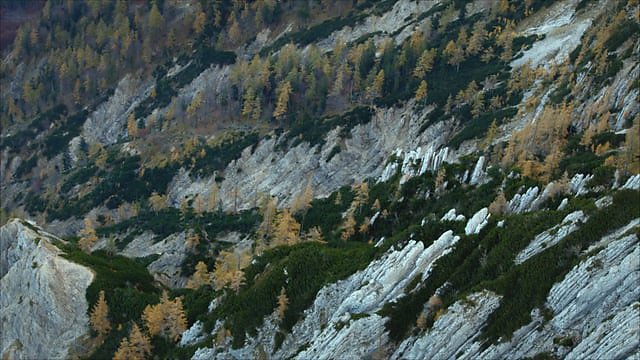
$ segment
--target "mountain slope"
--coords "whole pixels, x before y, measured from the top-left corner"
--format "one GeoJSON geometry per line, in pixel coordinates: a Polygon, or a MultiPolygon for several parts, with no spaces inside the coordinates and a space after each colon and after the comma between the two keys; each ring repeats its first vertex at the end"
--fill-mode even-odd
{"type": "MultiPolygon", "coordinates": [[[[638,1],[533,0],[524,2],[444,1],[262,2],[193,1],[185,2],[46,3],[38,19],[24,24],[2,62],[2,214],[31,219],[68,242],[54,242],[68,258],[93,270],[96,278],[85,287],[88,312],[104,289],[111,332],[98,336],[92,331],[91,358],[110,358],[126,349],[138,327],[148,338],[152,354],[161,358],[333,358],[337,353],[349,358],[529,358],[629,357],[637,354],[638,236],[640,172],[639,36],[638,1]]],[[[10,323],[14,332],[34,333],[28,320],[10,323]]]]}

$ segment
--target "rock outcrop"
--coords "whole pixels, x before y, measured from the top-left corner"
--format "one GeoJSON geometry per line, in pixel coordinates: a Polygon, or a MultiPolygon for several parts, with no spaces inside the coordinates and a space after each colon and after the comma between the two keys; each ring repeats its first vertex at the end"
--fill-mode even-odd
{"type": "Polygon", "coordinates": [[[577,211],[567,215],[563,220],[561,224],[555,226],[537,235],[531,243],[517,255],[514,262],[517,264],[521,264],[533,256],[555,245],[565,237],[579,228],[580,224],[586,222],[587,216],[581,211],[577,211]]]}
{"type": "Polygon", "coordinates": [[[65,259],[61,256],[62,252],[51,243],[57,238],[43,231],[33,224],[23,220],[14,219],[0,229],[0,289],[0,314],[2,334],[2,359],[61,359],[70,357],[79,343],[89,332],[89,325],[87,313],[88,307],[85,294],[94,277],[93,273],[87,268],[65,259]]]}

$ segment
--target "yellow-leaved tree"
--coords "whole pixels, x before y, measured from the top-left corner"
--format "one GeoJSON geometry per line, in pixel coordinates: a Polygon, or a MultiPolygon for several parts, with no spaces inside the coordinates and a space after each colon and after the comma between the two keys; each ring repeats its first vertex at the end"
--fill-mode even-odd
{"type": "Polygon", "coordinates": [[[427,82],[424,80],[422,80],[419,86],[416,91],[415,96],[416,101],[420,103],[422,103],[426,98],[428,94],[427,82]]]}
{"type": "Polygon", "coordinates": [[[284,319],[284,316],[287,309],[288,308],[289,300],[287,296],[286,291],[284,287],[282,287],[279,295],[277,299],[278,304],[277,311],[277,315],[280,320],[284,319]]]}
{"type": "Polygon", "coordinates": [[[108,333],[111,329],[111,325],[108,316],[109,310],[108,305],[105,299],[105,294],[102,289],[99,293],[99,297],[97,302],[93,307],[90,314],[90,323],[93,330],[97,332],[100,337],[102,337],[108,333]]]}
{"type": "Polygon", "coordinates": [[[186,287],[192,289],[197,289],[202,286],[206,285],[210,285],[212,282],[212,274],[208,271],[207,266],[204,262],[200,261],[196,264],[196,270],[192,276],[192,277],[188,282],[186,287]]]}
{"type": "Polygon", "coordinates": [[[356,224],[355,219],[352,212],[350,211],[349,211],[342,226],[341,238],[343,241],[347,241],[354,233],[355,235],[355,226],[356,224]]]}
{"type": "Polygon", "coordinates": [[[84,228],[80,232],[81,237],[78,243],[80,249],[86,253],[90,252],[93,246],[98,239],[95,230],[93,221],[87,217],[84,221],[84,228]]]}
{"type": "Polygon", "coordinates": [[[293,245],[298,242],[299,235],[300,231],[300,225],[295,219],[292,215],[289,209],[285,208],[276,218],[276,225],[273,238],[273,246],[286,245],[293,245]]]}
{"type": "Polygon", "coordinates": [[[179,339],[181,335],[187,328],[187,323],[181,297],[177,297],[171,301],[165,291],[161,296],[160,303],[153,305],[148,305],[144,310],[142,317],[151,336],[160,336],[175,342],[179,339]]]}
{"type": "Polygon", "coordinates": [[[277,91],[277,101],[275,109],[273,113],[273,116],[278,119],[282,119],[286,114],[288,110],[288,106],[290,95],[292,91],[292,87],[290,81],[284,81],[278,86],[277,91]]]}
{"type": "Polygon", "coordinates": [[[152,346],[149,337],[141,331],[137,324],[134,323],[131,330],[129,338],[123,338],[118,349],[114,355],[113,360],[133,360],[144,359],[151,354],[152,346]]]}

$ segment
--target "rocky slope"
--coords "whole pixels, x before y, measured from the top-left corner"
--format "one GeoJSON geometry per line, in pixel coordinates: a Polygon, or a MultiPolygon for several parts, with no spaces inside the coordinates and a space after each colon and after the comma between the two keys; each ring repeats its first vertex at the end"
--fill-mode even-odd
{"type": "MultiPolygon", "coordinates": [[[[107,289],[107,299],[133,305],[121,313],[107,341],[94,350],[99,358],[112,356],[146,305],[156,303],[163,289],[182,297],[190,328],[173,344],[153,336],[154,357],[203,359],[335,359],[388,358],[392,359],[627,358],[640,355],[640,239],[640,214],[619,198],[622,191],[629,202],[638,198],[640,179],[635,167],[634,136],[639,119],[640,40],[633,33],[611,49],[602,38],[615,29],[609,9],[627,9],[620,19],[637,25],[634,1],[535,1],[533,15],[516,2],[500,10],[502,2],[391,1],[362,3],[347,17],[322,23],[332,29],[308,43],[318,33],[292,21],[263,29],[245,44],[234,44],[222,38],[207,40],[234,52],[238,60],[202,65],[198,48],[150,71],[124,75],[97,105],[90,108],[75,129],[54,133],[62,126],[55,120],[32,140],[2,151],[2,206],[61,236],[79,235],[85,217],[99,226],[94,262],[118,252],[130,261],[109,275],[124,276],[118,289],[107,289]],[[334,106],[319,119],[248,119],[244,109],[236,122],[216,119],[250,102],[234,77],[266,58],[267,68],[281,68],[280,54],[292,51],[305,71],[315,56],[330,54],[341,42],[355,49],[370,38],[375,69],[360,82],[370,83],[389,60],[382,46],[394,46],[403,61],[421,56],[410,49],[437,42],[435,67],[443,71],[423,76],[433,97],[419,100],[416,92],[357,98],[376,91],[371,87],[348,91],[356,100],[334,106]],[[487,51],[455,66],[446,50],[448,41],[466,43],[478,18],[492,24],[484,42],[487,51]],[[527,312],[512,322],[516,329],[494,333],[499,316],[512,309],[527,312]],[[205,265],[200,289],[185,289],[199,263],[205,265]],[[519,50],[502,60],[503,37],[517,39],[519,50]],[[284,38],[294,40],[291,47],[260,54],[284,38]],[[496,15],[499,11],[518,17],[517,27],[496,15]],[[609,228],[607,215],[627,219],[609,228]],[[314,194],[301,205],[300,197],[309,187],[314,194]],[[536,298],[535,305],[512,294],[524,289],[523,298],[536,298]],[[610,207],[628,210],[623,214],[606,213],[610,207]],[[590,239],[584,229],[598,231],[597,239],[590,239]],[[43,150],[56,146],[59,151],[51,156],[43,150]]],[[[61,241],[27,220],[12,220],[0,229],[2,358],[69,358],[82,351],[79,344],[88,337],[87,288],[95,279],[91,269],[66,260],[54,243],[61,241]]],[[[412,68],[389,82],[419,82],[412,68]]],[[[361,55],[360,50],[344,55],[345,62],[361,55]]],[[[275,93],[275,79],[262,93],[275,93]]],[[[23,130],[17,125],[2,141],[23,130]]],[[[273,114],[271,99],[262,110],[273,114]]],[[[20,89],[17,74],[10,88],[20,89]]]]}
{"type": "Polygon", "coordinates": [[[43,231],[32,223],[22,220],[15,219],[0,228],[0,289],[0,314],[2,333],[2,357],[12,359],[30,359],[41,358],[60,359],[67,358],[78,352],[81,341],[88,336],[89,328],[87,312],[88,305],[85,296],[86,289],[94,279],[94,275],[88,268],[69,261],[63,258],[59,249],[51,242],[61,240],[43,231]],[[29,317],[29,321],[25,322],[25,316],[29,317]]]}

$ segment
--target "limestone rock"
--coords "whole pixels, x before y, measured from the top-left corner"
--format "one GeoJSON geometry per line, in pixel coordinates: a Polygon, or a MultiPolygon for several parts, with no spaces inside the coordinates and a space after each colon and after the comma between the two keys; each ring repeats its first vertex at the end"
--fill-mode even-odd
{"type": "Polygon", "coordinates": [[[530,244],[517,255],[514,262],[517,264],[521,264],[533,256],[555,245],[568,235],[579,228],[579,224],[586,222],[587,217],[581,210],[569,214],[563,219],[562,223],[551,228],[537,235],[530,244]]]}
{"type": "Polygon", "coordinates": [[[22,220],[14,219],[0,229],[0,273],[1,277],[0,282],[0,312],[2,335],[2,358],[17,359],[60,359],[69,357],[80,340],[89,334],[89,325],[87,313],[88,306],[85,295],[87,288],[95,277],[89,269],[65,259],[61,256],[62,252],[50,242],[60,240],[43,231],[33,224],[22,220]]]}
{"type": "Polygon", "coordinates": [[[470,218],[465,227],[465,234],[468,235],[473,234],[477,234],[486,226],[491,215],[488,211],[488,208],[485,207],[480,210],[470,218]]]}

